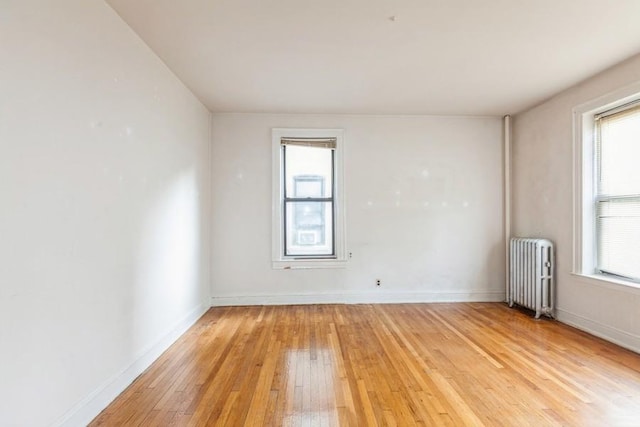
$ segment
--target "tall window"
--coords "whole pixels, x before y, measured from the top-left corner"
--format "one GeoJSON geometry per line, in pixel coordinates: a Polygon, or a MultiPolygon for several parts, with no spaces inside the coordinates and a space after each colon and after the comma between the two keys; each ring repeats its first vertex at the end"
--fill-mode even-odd
{"type": "Polygon", "coordinates": [[[275,268],[318,267],[337,267],[345,260],[344,211],[342,184],[342,162],[343,138],[341,130],[304,129],[273,129],[274,154],[273,201],[273,262],[275,268]]]}
{"type": "Polygon", "coordinates": [[[598,272],[633,280],[640,281],[640,102],[635,102],[594,115],[595,131],[595,149],[596,169],[595,188],[596,264],[596,268],[598,272]]]}
{"type": "Polygon", "coordinates": [[[594,280],[636,287],[640,287],[640,81],[575,107],[573,111],[574,117],[574,219],[573,272],[588,280],[594,280]]]}

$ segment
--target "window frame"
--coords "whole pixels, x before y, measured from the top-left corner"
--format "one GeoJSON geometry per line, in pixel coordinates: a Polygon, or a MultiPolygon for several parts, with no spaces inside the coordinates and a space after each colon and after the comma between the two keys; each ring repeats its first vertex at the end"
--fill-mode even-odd
{"type": "Polygon", "coordinates": [[[596,157],[596,116],[606,112],[640,100],[640,82],[638,82],[577,106],[573,110],[573,151],[574,157],[573,190],[573,264],[572,274],[590,279],[603,284],[612,284],[640,288],[640,284],[634,280],[598,271],[597,249],[598,241],[596,213],[598,196],[597,192],[598,166],[598,161],[596,157]]]}
{"type": "Polygon", "coordinates": [[[347,260],[345,216],[344,181],[344,129],[310,129],[288,128],[272,128],[272,269],[326,268],[344,268],[347,260]],[[308,138],[335,138],[337,147],[333,150],[333,210],[334,220],[333,239],[334,255],[311,256],[285,255],[285,237],[286,227],[284,222],[286,218],[285,208],[285,184],[283,172],[285,166],[281,141],[283,139],[308,138]]]}
{"type": "MultiPolygon", "coordinates": [[[[330,197],[299,197],[295,194],[289,195],[287,191],[286,178],[287,180],[287,150],[289,146],[281,143],[282,159],[282,165],[281,178],[283,181],[282,211],[283,235],[283,256],[287,258],[324,259],[335,259],[336,255],[335,238],[335,191],[333,187],[335,182],[336,173],[335,168],[335,149],[331,149],[331,186],[330,197]],[[292,216],[291,221],[296,222],[297,212],[297,205],[306,203],[329,203],[332,212],[330,225],[331,243],[331,253],[327,254],[288,254],[290,248],[288,244],[289,238],[287,224],[289,223],[288,206],[292,209],[292,216]]],[[[293,177],[293,189],[296,193],[297,183],[299,178],[293,177]]],[[[324,220],[326,219],[324,210],[321,207],[320,211],[324,220]]],[[[312,175],[304,175],[304,179],[308,180],[312,175]]],[[[324,181],[321,186],[324,188],[324,181]]]]}

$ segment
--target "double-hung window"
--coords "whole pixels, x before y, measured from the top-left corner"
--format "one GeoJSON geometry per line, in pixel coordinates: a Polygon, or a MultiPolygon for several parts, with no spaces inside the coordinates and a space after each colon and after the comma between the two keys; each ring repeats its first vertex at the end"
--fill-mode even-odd
{"type": "Polygon", "coordinates": [[[345,260],[344,237],[344,209],[342,168],[343,134],[342,130],[305,129],[273,129],[274,164],[273,187],[273,263],[275,268],[293,268],[338,267],[345,260]]]}
{"type": "Polygon", "coordinates": [[[574,254],[574,272],[580,275],[615,283],[639,287],[640,279],[640,84],[617,91],[574,108],[575,139],[574,254]]]}
{"type": "Polygon", "coordinates": [[[640,101],[629,105],[625,105],[597,114],[594,118],[595,126],[596,190],[595,201],[597,272],[617,276],[636,281],[640,281],[640,101]]]}

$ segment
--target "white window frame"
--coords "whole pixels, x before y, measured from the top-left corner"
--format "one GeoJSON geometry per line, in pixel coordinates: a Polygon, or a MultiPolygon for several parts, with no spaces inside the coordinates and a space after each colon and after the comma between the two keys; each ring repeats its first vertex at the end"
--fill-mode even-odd
{"type": "Polygon", "coordinates": [[[347,259],[345,215],[344,178],[344,129],[313,129],[273,128],[272,134],[272,268],[277,269],[337,268],[342,268],[346,266],[347,259]],[[282,175],[283,161],[281,140],[284,138],[336,138],[336,145],[334,156],[334,179],[335,227],[334,232],[335,256],[328,258],[312,258],[284,256],[284,214],[283,210],[284,184],[282,175]]]}
{"type": "Polygon", "coordinates": [[[573,274],[592,280],[600,284],[614,284],[640,288],[640,283],[600,273],[596,269],[597,263],[596,254],[597,240],[595,214],[596,161],[595,156],[595,115],[640,99],[640,82],[638,82],[583,104],[573,109],[573,123],[574,127],[573,138],[574,170],[573,185],[574,189],[573,200],[574,225],[573,230],[573,274]]]}

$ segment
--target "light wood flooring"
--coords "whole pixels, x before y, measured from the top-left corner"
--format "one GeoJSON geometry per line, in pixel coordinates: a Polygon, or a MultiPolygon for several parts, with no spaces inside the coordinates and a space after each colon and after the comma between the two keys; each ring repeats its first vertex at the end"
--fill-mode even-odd
{"type": "Polygon", "coordinates": [[[181,425],[256,426],[483,426],[553,426],[640,426],[640,355],[548,319],[534,320],[530,314],[496,303],[274,306],[213,308],[93,421],[92,426],[158,426],[181,425]]]}

